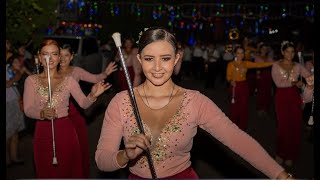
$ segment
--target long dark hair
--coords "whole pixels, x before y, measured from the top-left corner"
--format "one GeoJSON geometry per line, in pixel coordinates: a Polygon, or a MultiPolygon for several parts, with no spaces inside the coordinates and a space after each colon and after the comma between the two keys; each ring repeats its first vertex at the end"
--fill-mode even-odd
{"type": "Polygon", "coordinates": [[[61,48],[61,49],[68,50],[71,55],[75,54],[74,53],[74,52],[70,44],[63,44],[61,48]]]}

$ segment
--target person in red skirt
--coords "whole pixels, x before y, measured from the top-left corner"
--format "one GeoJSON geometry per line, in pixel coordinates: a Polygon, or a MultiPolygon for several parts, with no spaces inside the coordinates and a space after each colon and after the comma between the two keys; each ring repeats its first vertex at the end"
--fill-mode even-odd
{"type": "Polygon", "coordinates": [[[74,125],[69,117],[68,110],[70,96],[72,96],[82,108],[87,108],[94,103],[98,96],[111,87],[110,83],[105,83],[101,81],[95,84],[92,88],[88,96],[84,95],[77,81],[70,76],[64,76],[57,72],[57,68],[60,61],[60,48],[58,44],[55,40],[47,39],[40,44],[40,48],[39,59],[44,68],[43,73],[28,76],[25,81],[24,96],[23,94],[24,110],[26,116],[37,120],[36,122],[33,143],[34,159],[36,174],[36,178],[85,178],[82,165],[81,149],[79,143],[79,139],[74,125]],[[48,71],[49,72],[50,82],[51,82],[49,87],[48,71]],[[48,95],[50,87],[52,96],[48,95]],[[49,56],[49,64],[45,62],[49,56]]]}
{"type": "MultiPolygon", "coordinates": [[[[92,74],[88,72],[82,68],[70,65],[73,59],[74,52],[69,44],[63,44],[60,50],[60,67],[58,72],[62,75],[66,76],[70,76],[74,78],[77,82],[84,81],[92,83],[96,83],[107,78],[110,74],[117,70],[117,66],[116,66],[115,62],[110,62],[106,68],[102,73],[98,74],[92,74]]],[[[83,164],[83,171],[86,178],[90,177],[89,176],[90,164],[89,153],[89,148],[87,130],[86,122],[84,118],[78,110],[76,106],[74,105],[74,101],[71,100],[69,103],[69,117],[75,127],[78,136],[81,150],[83,164]]]]}
{"type": "Polygon", "coordinates": [[[272,62],[265,62],[257,63],[248,61],[244,61],[244,47],[239,46],[234,49],[235,56],[235,60],[228,63],[226,79],[230,84],[231,103],[230,108],[230,119],[236,124],[243,130],[246,131],[247,127],[248,117],[248,110],[249,92],[248,83],[246,79],[246,74],[248,69],[261,68],[267,67],[272,65],[272,62]]]}
{"type": "MultiPolygon", "coordinates": [[[[142,71],[141,66],[137,59],[137,54],[138,50],[135,46],[134,48],[135,43],[133,39],[131,38],[125,38],[124,41],[122,49],[123,55],[128,72],[129,73],[131,82],[133,87],[135,87],[141,84],[142,78],[142,71]]],[[[126,90],[128,89],[128,87],[124,71],[122,67],[121,68],[122,64],[120,62],[120,56],[118,52],[115,58],[115,61],[121,64],[119,69],[117,77],[118,79],[118,85],[119,91],[126,90]]]]}
{"type": "MultiPolygon", "coordinates": [[[[244,53],[244,57],[243,61],[245,61],[254,62],[255,56],[257,50],[255,47],[255,46],[254,42],[252,38],[247,36],[248,37],[244,37],[243,42],[244,53]]],[[[247,77],[246,78],[248,84],[249,94],[250,96],[255,95],[256,95],[257,89],[256,72],[256,70],[254,69],[248,69],[247,73],[246,74],[247,77]]]]}
{"type": "Polygon", "coordinates": [[[294,58],[295,52],[294,44],[288,41],[284,41],[281,45],[281,52],[284,57],[273,64],[272,69],[272,78],[277,88],[275,95],[275,109],[277,120],[277,139],[276,160],[280,163],[285,163],[285,165],[292,167],[293,161],[298,159],[301,140],[302,111],[301,104],[302,106],[302,101],[299,88],[303,87],[302,86],[302,81],[298,81],[298,77],[301,76],[305,78],[312,74],[302,65],[291,60],[294,58]]]}
{"type": "MultiPolygon", "coordinates": [[[[256,70],[256,76],[257,94],[256,98],[257,110],[259,115],[265,115],[269,108],[271,103],[272,95],[272,87],[273,83],[271,75],[271,67],[265,67],[267,68],[263,68],[256,70]]],[[[259,44],[258,48],[258,52],[256,56],[255,57],[255,62],[273,62],[272,58],[268,56],[269,51],[269,47],[264,43],[263,42],[259,44]]]]}

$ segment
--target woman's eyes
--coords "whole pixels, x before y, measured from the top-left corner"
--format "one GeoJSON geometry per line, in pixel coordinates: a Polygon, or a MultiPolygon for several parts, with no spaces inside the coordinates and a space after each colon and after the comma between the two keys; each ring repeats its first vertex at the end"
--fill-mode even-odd
{"type": "Polygon", "coordinates": [[[50,53],[52,54],[47,53],[43,53],[40,55],[44,56],[49,55],[55,56],[59,56],[59,53],[50,53]]]}
{"type": "MultiPolygon", "coordinates": [[[[163,61],[167,61],[171,60],[171,57],[163,57],[162,59],[163,61]]],[[[147,61],[151,61],[155,58],[145,58],[143,59],[147,61]]]]}
{"type": "Polygon", "coordinates": [[[154,58],[144,58],[144,60],[149,61],[150,61],[154,58]]]}
{"type": "Polygon", "coordinates": [[[171,60],[171,57],[166,57],[162,58],[164,61],[168,61],[171,60]]]}

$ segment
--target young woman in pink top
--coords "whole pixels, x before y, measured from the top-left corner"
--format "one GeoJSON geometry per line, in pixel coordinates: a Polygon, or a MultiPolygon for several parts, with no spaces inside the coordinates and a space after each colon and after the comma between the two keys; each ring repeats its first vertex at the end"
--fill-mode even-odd
{"type": "Polygon", "coordinates": [[[78,104],[83,108],[87,108],[95,101],[98,96],[111,87],[108,83],[101,81],[97,83],[92,87],[91,91],[87,97],[82,92],[78,83],[71,76],[63,76],[57,72],[57,67],[60,62],[60,49],[57,42],[49,39],[50,40],[44,40],[40,45],[40,53],[39,55],[40,61],[44,67],[44,71],[39,74],[28,76],[25,81],[25,85],[23,98],[24,104],[24,111],[27,116],[34,119],[37,119],[35,129],[33,144],[35,168],[37,178],[84,178],[84,174],[82,170],[82,159],[80,150],[79,141],[74,125],[68,116],[68,109],[70,96],[74,97],[78,104]],[[52,93],[52,105],[49,104],[49,94],[47,70],[47,66],[45,56],[50,56],[49,63],[50,77],[52,93]],[[53,144],[51,128],[51,119],[53,119],[54,133],[56,156],[58,163],[57,165],[53,165],[53,144]]]}
{"type": "MultiPolygon", "coordinates": [[[[92,74],[81,68],[70,65],[73,58],[73,50],[69,44],[65,44],[61,47],[60,54],[60,59],[61,57],[60,64],[59,73],[66,76],[70,76],[74,78],[77,82],[84,81],[92,83],[96,83],[107,78],[110,74],[117,70],[117,66],[116,66],[115,62],[110,62],[106,68],[105,71],[99,74],[92,74]]],[[[75,127],[79,140],[81,150],[82,158],[83,164],[82,162],[84,175],[87,179],[89,176],[90,164],[88,139],[86,122],[84,118],[77,109],[72,100],[69,103],[69,117],[75,127]]]]}
{"type": "Polygon", "coordinates": [[[284,161],[286,165],[291,167],[294,159],[295,160],[298,158],[301,140],[301,135],[302,107],[301,109],[302,101],[299,89],[302,85],[302,81],[298,81],[299,74],[305,78],[311,75],[309,71],[300,64],[292,61],[294,57],[295,53],[294,44],[288,41],[284,41],[281,45],[281,51],[283,58],[274,63],[272,67],[272,77],[275,84],[277,88],[275,95],[275,108],[277,120],[277,142],[276,159],[280,164],[284,161]]]}
{"type": "Polygon", "coordinates": [[[99,141],[97,147],[95,158],[98,168],[103,171],[112,171],[129,166],[130,172],[129,178],[134,179],[152,177],[144,151],[149,148],[157,178],[170,178],[197,179],[199,178],[191,166],[190,153],[193,143],[193,139],[197,132],[197,127],[203,128],[220,141],[264,173],[271,178],[288,179],[292,177],[274,160],[268,154],[257,142],[247,134],[238,128],[210,99],[199,92],[194,90],[186,89],[175,84],[171,78],[175,65],[179,59],[179,55],[176,40],[173,34],[162,28],[150,28],[143,33],[139,41],[138,59],[141,64],[146,80],[140,85],[134,88],[134,92],[146,135],[141,134],[137,125],[128,92],[124,91],[120,92],[111,100],[106,111],[99,141]],[[124,139],[125,149],[119,150],[122,138],[124,139]]]}

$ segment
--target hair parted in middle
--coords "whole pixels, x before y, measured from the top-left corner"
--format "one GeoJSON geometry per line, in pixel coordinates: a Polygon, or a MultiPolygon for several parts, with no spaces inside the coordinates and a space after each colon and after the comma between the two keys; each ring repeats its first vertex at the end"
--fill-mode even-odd
{"type": "Polygon", "coordinates": [[[173,46],[175,53],[177,53],[178,48],[176,39],[174,35],[166,29],[162,27],[152,27],[143,32],[139,40],[138,49],[138,53],[140,54],[143,49],[149,44],[157,41],[164,40],[168,42],[173,46]]]}

